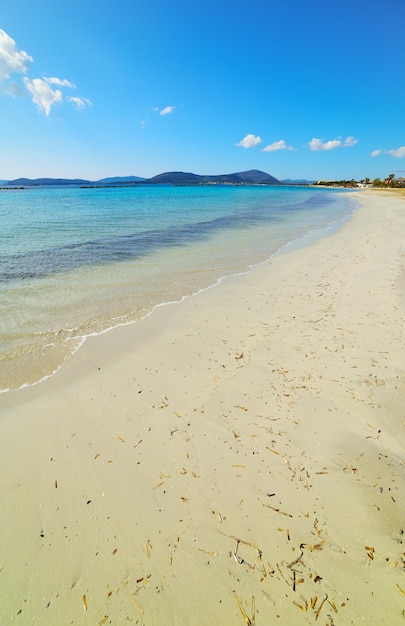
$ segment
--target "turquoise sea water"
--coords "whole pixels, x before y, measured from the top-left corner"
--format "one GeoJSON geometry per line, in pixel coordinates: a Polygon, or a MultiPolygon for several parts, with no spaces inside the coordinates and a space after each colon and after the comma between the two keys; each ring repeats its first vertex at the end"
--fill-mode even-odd
{"type": "Polygon", "coordinates": [[[288,243],[326,234],[348,218],[355,209],[356,203],[344,193],[329,190],[298,187],[228,186],[181,187],[145,186],[110,188],[44,187],[0,191],[0,390],[12,389],[36,382],[55,371],[81,344],[87,335],[103,332],[119,324],[139,320],[160,304],[179,300],[216,283],[221,277],[245,271],[275,254],[288,243]]]}

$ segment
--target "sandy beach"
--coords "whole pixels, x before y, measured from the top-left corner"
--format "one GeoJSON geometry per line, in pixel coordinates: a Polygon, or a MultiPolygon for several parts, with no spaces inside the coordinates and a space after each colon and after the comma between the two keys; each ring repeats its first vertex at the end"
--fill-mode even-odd
{"type": "Polygon", "coordinates": [[[405,396],[405,197],[364,191],[357,194],[362,206],[340,231],[305,248],[283,253],[244,275],[232,277],[180,303],[161,307],[143,321],[89,339],[59,372],[42,384],[0,395],[0,599],[0,623],[49,626],[132,623],[146,626],[271,625],[404,625],[405,593],[404,418],[405,396]]]}

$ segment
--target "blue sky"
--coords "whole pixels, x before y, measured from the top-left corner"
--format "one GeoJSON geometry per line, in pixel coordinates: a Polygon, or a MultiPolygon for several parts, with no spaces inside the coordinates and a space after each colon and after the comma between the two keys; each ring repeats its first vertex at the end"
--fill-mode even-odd
{"type": "Polygon", "coordinates": [[[108,176],[133,175],[148,177],[172,169],[210,175],[258,168],[280,178],[349,178],[405,176],[405,6],[402,0],[388,0],[383,4],[375,0],[289,1],[257,0],[253,3],[223,0],[186,1],[126,0],[88,2],[84,0],[16,0],[2,5],[0,20],[0,179],[46,176],[97,179],[108,176]]]}

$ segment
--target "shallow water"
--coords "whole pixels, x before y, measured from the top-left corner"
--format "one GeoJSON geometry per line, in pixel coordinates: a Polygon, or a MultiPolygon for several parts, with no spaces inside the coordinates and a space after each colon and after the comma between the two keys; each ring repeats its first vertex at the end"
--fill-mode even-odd
{"type": "Polygon", "coordinates": [[[225,186],[187,187],[145,186],[93,189],[50,187],[0,191],[1,230],[0,235],[0,390],[13,389],[26,384],[32,384],[51,374],[80,346],[87,335],[103,332],[117,325],[141,319],[160,304],[179,300],[216,283],[221,277],[245,271],[270,257],[289,243],[323,235],[346,220],[357,204],[342,192],[299,187],[225,186]]]}

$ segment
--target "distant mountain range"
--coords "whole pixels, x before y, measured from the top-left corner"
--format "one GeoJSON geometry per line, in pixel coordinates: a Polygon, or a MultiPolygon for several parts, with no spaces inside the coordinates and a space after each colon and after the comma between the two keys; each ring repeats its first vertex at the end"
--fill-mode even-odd
{"type": "Polygon", "coordinates": [[[36,179],[22,178],[7,181],[3,181],[3,185],[18,186],[45,186],[50,185],[54,186],[63,185],[63,186],[70,185],[78,186],[87,185],[122,184],[129,184],[142,182],[146,179],[134,176],[127,177],[118,177],[106,178],[96,181],[92,181],[84,179],[74,179],[52,178],[40,178],[36,179]]]}
{"type": "Polygon", "coordinates": [[[145,178],[134,176],[128,176],[126,177],[118,177],[104,178],[97,181],[97,184],[121,184],[134,183],[141,182],[145,181],[145,178]]]}
{"type": "Polygon", "coordinates": [[[313,184],[317,182],[316,180],[298,179],[283,179],[283,181],[282,182],[289,185],[306,185],[313,184]]]}
{"type": "Polygon", "coordinates": [[[258,170],[247,171],[229,174],[215,175],[199,175],[191,173],[181,172],[166,172],[148,179],[133,176],[123,177],[114,177],[104,178],[97,181],[92,181],[81,179],[41,178],[36,179],[20,178],[4,182],[3,186],[51,186],[60,185],[91,186],[124,186],[142,184],[194,185],[207,185],[218,184],[241,185],[279,185],[283,183],[269,174],[258,170]]]}
{"type": "Polygon", "coordinates": [[[84,180],[80,179],[66,179],[40,178],[36,179],[22,178],[11,180],[4,183],[5,186],[31,186],[54,185],[79,185],[88,183],[89,181],[84,180]]]}
{"type": "Polygon", "coordinates": [[[223,184],[231,184],[233,185],[248,184],[278,185],[282,183],[274,177],[264,172],[256,170],[247,171],[229,174],[217,175],[197,175],[192,173],[178,172],[166,172],[149,179],[145,182],[152,184],[192,185],[223,184]]]}

